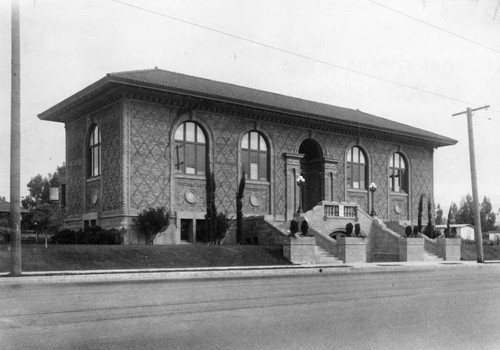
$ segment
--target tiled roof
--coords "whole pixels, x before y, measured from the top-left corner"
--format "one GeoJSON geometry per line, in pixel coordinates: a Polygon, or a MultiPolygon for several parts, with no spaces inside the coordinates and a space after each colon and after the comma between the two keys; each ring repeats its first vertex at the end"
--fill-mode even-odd
{"type": "MultiPolygon", "coordinates": [[[[10,213],[10,202],[2,200],[0,200],[0,213],[10,213]]],[[[26,209],[22,208],[20,208],[20,212],[22,213],[26,213],[27,211],[26,209]]]]}
{"type": "MultiPolygon", "coordinates": [[[[111,73],[97,83],[105,84],[107,82],[118,83],[174,92],[182,94],[227,102],[242,105],[296,115],[319,120],[338,123],[350,126],[406,135],[420,139],[427,140],[438,146],[442,146],[456,144],[456,140],[417,128],[356,110],[306,100],[217,81],[181,74],[159,69],[142,70],[111,73]]],[[[72,102],[78,98],[83,98],[83,93],[93,85],[74,95],[72,101],[68,101],[71,97],[38,116],[42,119],[51,120],[50,114],[65,102],[72,102]]]]}

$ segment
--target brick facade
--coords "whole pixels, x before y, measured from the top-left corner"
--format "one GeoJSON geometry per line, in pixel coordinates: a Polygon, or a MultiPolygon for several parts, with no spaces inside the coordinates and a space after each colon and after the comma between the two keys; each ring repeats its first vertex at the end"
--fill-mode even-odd
{"type": "Polygon", "coordinates": [[[108,222],[118,223],[127,226],[131,218],[146,207],[165,206],[173,212],[197,212],[199,218],[206,210],[205,177],[193,175],[180,175],[173,172],[172,152],[173,132],[177,126],[188,120],[197,122],[209,136],[209,156],[212,160],[216,183],[216,203],[218,210],[234,214],[236,210],[235,196],[241,174],[239,145],[244,134],[254,129],[262,133],[270,145],[270,182],[247,181],[243,213],[253,215],[270,215],[281,220],[287,217],[287,187],[292,186],[286,175],[286,153],[298,154],[300,145],[304,140],[312,139],[317,142],[325,159],[332,159],[323,170],[326,174],[324,196],[326,200],[358,203],[363,211],[369,212],[369,194],[367,190],[350,190],[345,187],[346,152],[353,146],[361,147],[366,152],[369,171],[368,181],[377,183],[378,187],[375,208],[380,218],[408,221],[415,220],[419,194],[431,194],[433,190],[432,173],[433,149],[373,139],[368,139],[306,128],[290,127],[274,122],[261,122],[248,117],[235,116],[218,111],[194,110],[184,114],[182,109],[166,103],[157,103],[132,99],[124,99],[98,111],[67,124],[67,171],[68,221],[82,222],[82,214],[95,213],[99,219],[99,224],[106,227],[108,222]],[[408,194],[391,194],[388,190],[389,157],[395,152],[401,152],[408,160],[410,189],[408,194]],[[95,124],[100,125],[102,136],[102,175],[95,179],[86,179],[86,146],[89,128],[95,124]],[[195,200],[190,202],[185,199],[187,191],[194,195],[195,200]]]}
{"type": "MultiPolygon", "coordinates": [[[[87,220],[106,228],[128,228],[130,233],[125,242],[132,243],[140,241],[134,230],[133,218],[146,207],[167,207],[174,216],[170,230],[156,243],[179,243],[181,239],[181,226],[191,220],[189,240],[195,240],[196,225],[202,225],[206,209],[206,177],[202,175],[175,173],[175,130],[186,121],[195,122],[203,131],[207,146],[206,162],[215,176],[215,203],[218,211],[234,215],[236,211],[236,195],[242,172],[241,142],[246,133],[257,130],[267,142],[269,181],[247,180],[243,208],[244,215],[265,216],[280,221],[290,220],[298,208],[300,193],[294,180],[301,173],[306,177],[302,203],[310,209],[321,200],[358,204],[360,210],[368,213],[371,208],[371,194],[365,189],[349,189],[346,185],[346,154],[355,145],[363,150],[368,168],[366,183],[376,182],[375,208],[379,218],[408,222],[416,220],[419,195],[433,195],[433,149],[457,141],[356,111],[304,101],[191,77],[176,75],[178,85],[200,83],[200,95],[166,91],[147,85],[143,88],[133,87],[114,81],[108,84],[109,76],[72,97],[73,104],[64,101],[40,115],[42,119],[64,122],[66,127],[66,222],[68,227],[81,228],[87,220]],[[398,152],[406,158],[408,174],[408,193],[390,193],[389,188],[389,162],[393,152],[398,152]],[[93,178],[87,177],[89,136],[93,125],[98,125],[101,132],[101,175],[93,178]],[[252,102],[242,103],[204,97],[205,90],[216,86],[221,97],[237,92],[247,93],[250,98],[277,101],[275,109],[251,106],[252,102]],[[317,113],[335,113],[311,117],[299,111],[280,110],[281,103],[317,113]],[[392,127],[394,131],[382,131],[376,127],[392,127]],[[359,123],[360,118],[366,118],[364,126],[359,123]],[[356,124],[350,125],[350,117],[356,124]]],[[[163,72],[154,70],[145,72],[153,77],[163,72]]]]}

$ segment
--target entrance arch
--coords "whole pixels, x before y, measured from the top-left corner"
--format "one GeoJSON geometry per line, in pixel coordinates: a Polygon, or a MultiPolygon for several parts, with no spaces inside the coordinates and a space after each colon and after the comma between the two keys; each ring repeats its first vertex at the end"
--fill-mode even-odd
{"type": "Polygon", "coordinates": [[[310,210],[321,201],[323,200],[322,182],[322,170],[323,156],[321,148],[315,140],[309,138],[302,142],[299,147],[299,153],[304,155],[300,162],[301,164],[301,173],[305,179],[305,183],[303,189],[302,201],[301,206],[304,212],[310,210]]]}

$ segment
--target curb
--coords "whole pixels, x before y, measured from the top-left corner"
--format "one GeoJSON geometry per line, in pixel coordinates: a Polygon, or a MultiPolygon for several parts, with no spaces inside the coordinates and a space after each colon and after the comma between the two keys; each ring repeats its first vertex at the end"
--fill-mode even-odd
{"type": "Polygon", "coordinates": [[[35,284],[99,282],[165,281],[234,278],[284,277],[289,276],[327,274],[365,273],[398,272],[423,271],[446,268],[456,268],[473,267],[477,268],[500,267],[500,261],[489,261],[483,264],[469,261],[459,261],[455,262],[448,262],[432,263],[424,262],[404,263],[400,262],[382,263],[347,264],[325,265],[296,265],[274,266],[255,266],[188,268],[167,269],[113,270],[67,271],[39,272],[27,272],[19,277],[9,277],[8,273],[0,274],[0,285],[35,284]]]}

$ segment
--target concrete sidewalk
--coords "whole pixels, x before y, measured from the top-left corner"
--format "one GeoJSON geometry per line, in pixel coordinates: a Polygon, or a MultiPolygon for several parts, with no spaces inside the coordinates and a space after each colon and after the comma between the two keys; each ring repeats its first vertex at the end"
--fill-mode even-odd
{"type": "Polygon", "coordinates": [[[8,273],[0,273],[0,285],[48,283],[105,282],[136,281],[176,280],[197,279],[235,278],[264,277],[274,277],[294,275],[333,274],[359,273],[423,271],[427,270],[449,268],[479,268],[500,267],[500,261],[488,261],[483,264],[472,261],[445,262],[399,262],[325,265],[302,265],[268,266],[215,267],[195,268],[153,269],[127,270],[105,270],[69,271],[23,272],[22,277],[9,277],[8,273]]]}

